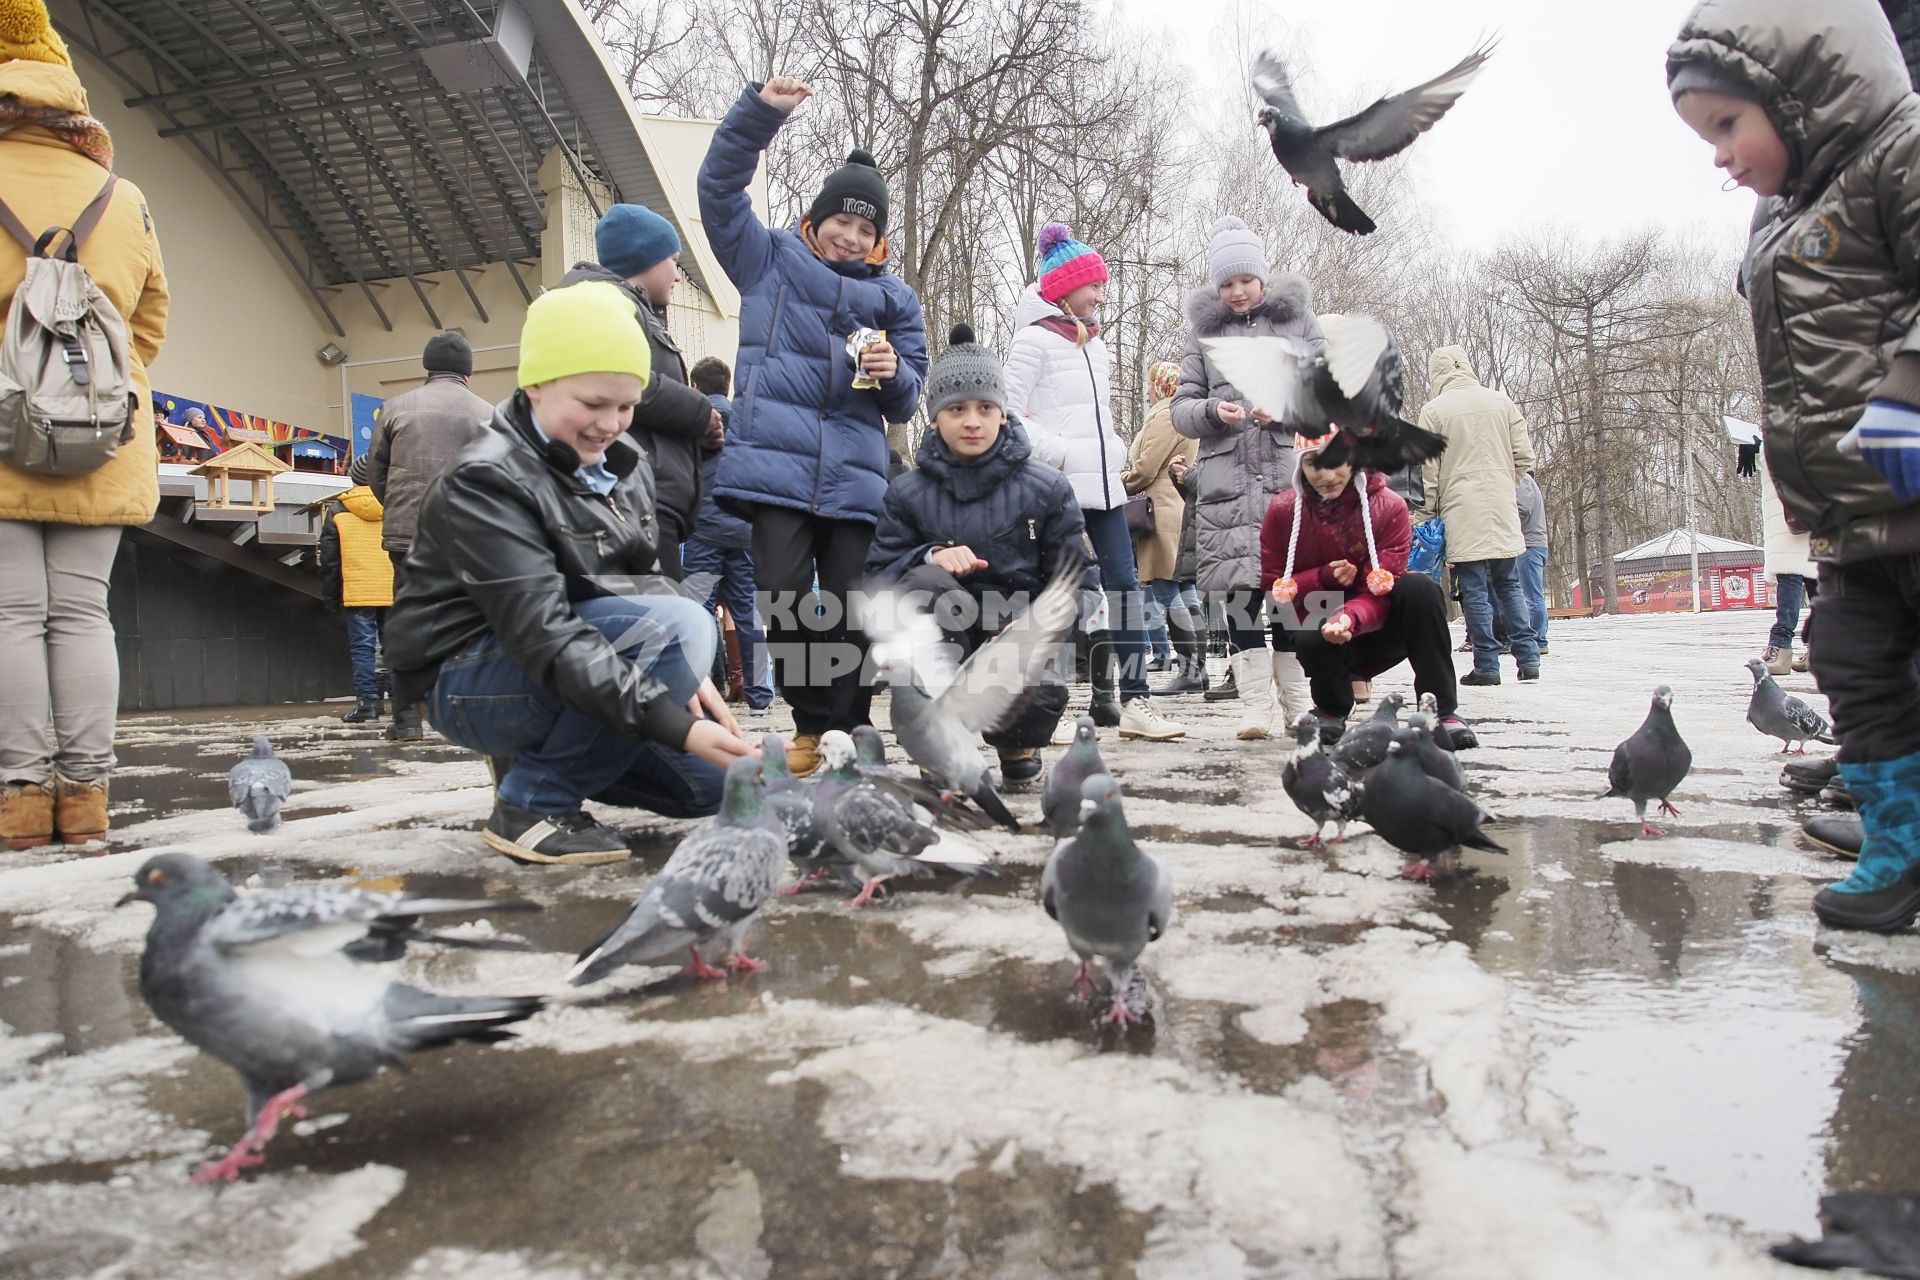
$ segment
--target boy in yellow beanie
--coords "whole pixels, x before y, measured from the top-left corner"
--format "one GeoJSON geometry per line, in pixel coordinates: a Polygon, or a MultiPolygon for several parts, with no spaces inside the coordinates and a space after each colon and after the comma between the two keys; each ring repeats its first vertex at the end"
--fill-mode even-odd
{"type": "Polygon", "coordinates": [[[715,638],[712,617],[658,576],[658,530],[650,468],[625,434],[650,372],[648,345],[629,301],[610,284],[588,283],[545,294],[531,304],[522,333],[518,392],[497,407],[490,427],[429,490],[385,636],[399,705],[423,701],[429,718],[448,738],[490,756],[499,788],[483,839],[505,856],[531,863],[592,864],[626,859],[625,840],[584,812],[588,797],[687,818],[716,812],[726,763],[753,752],[708,678],[715,638]]]}

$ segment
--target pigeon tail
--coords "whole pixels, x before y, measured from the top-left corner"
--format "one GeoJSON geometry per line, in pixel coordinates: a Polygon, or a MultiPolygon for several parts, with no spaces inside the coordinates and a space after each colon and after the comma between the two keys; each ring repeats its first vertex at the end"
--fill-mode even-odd
{"type": "Polygon", "coordinates": [[[979,787],[969,796],[988,815],[1007,830],[1017,832],[1020,828],[1019,822],[1011,813],[989,783],[983,781],[979,787]]]}
{"type": "Polygon", "coordinates": [[[506,1025],[527,1019],[544,1007],[545,999],[539,996],[452,996],[440,995],[396,983],[389,991],[385,1000],[396,1030],[408,1040],[408,1050],[419,1051],[466,1040],[488,1043],[512,1038],[513,1033],[504,1029],[506,1025]]]}
{"type": "Polygon", "coordinates": [[[1312,206],[1330,222],[1341,230],[1360,235],[1371,234],[1376,228],[1376,223],[1342,190],[1328,193],[1310,192],[1309,199],[1312,206]]]}

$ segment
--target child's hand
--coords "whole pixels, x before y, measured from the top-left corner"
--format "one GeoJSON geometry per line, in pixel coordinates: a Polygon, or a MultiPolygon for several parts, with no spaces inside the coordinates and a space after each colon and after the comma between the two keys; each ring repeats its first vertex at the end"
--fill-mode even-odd
{"type": "Polygon", "coordinates": [[[1336,560],[1325,566],[1331,575],[1340,586],[1349,586],[1353,584],[1358,574],[1357,566],[1345,560],[1336,560]]]}
{"type": "Polygon", "coordinates": [[[932,564],[957,578],[966,576],[980,569],[988,567],[988,562],[978,557],[967,546],[953,546],[934,551],[930,558],[932,564]]]}
{"type": "Polygon", "coordinates": [[[861,371],[869,376],[883,381],[890,380],[896,376],[898,369],[898,356],[889,343],[882,341],[864,349],[861,358],[861,371]]]}
{"type": "Polygon", "coordinates": [[[1321,635],[1329,644],[1345,644],[1353,638],[1353,620],[1345,611],[1336,614],[1321,627],[1321,635]]]}
{"type": "Polygon", "coordinates": [[[813,91],[810,85],[792,76],[778,75],[769,79],[760,90],[762,100],[781,111],[790,112],[812,95],[813,91]]]}
{"type": "Polygon", "coordinates": [[[1839,451],[1860,456],[1886,479],[1900,502],[1911,502],[1920,497],[1920,409],[1895,401],[1877,399],[1872,401],[1855,426],[1839,443],[1839,451]]]}
{"type": "Polygon", "coordinates": [[[709,421],[701,443],[704,448],[714,450],[722,448],[725,442],[724,431],[725,424],[717,409],[710,411],[709,421]]]}

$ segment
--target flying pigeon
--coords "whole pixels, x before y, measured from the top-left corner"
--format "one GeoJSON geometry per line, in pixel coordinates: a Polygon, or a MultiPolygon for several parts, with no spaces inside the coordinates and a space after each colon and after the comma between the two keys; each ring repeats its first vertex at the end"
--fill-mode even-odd
{"type": "Polygon", "coordinates": [[[1108,774],[1088,778],[1082,788],[1082,815],[1079,833],[1059,842],[1042,871],[1042,902],[1049,916],[1058,921],[1081,963],[1072,983],[1076,996],[1092,993],[1091,963],[1096,955],[1103,960],[1113,986],[1112,1003],[1102,1022],[1124,1026],[1142,1020],[1128,1002],[1137,959],[1148,943],[1160,937],[1172,920],[1171,881],[1162,864],[1139,849],[1129,832],[1121,805],[1119,784],[1108,774]]]}
{"type": "Polygon", "coordinates": [[[1311,206],[1341,230],[1365,236],[1377,226],[1346,192],[1338,161],[1362,162],[1383,160],[1398,153],[1439,120],[1462,94],[1491,55],[1497,42],[1487,42],[1439,77],[1395,96],[1382,98],[1355,115],[1326,126],[1311,126],[1294,96],[1291,74],[1272,52],[1261,53],[1251,71],[1252,87],[1265,104],[1257,113],[1257,120],[1268,130],[1274,155],[1296,184],[1307,187],[1311,206]]]}
{"type": "Polygon", "coordinates": [[[861,891],[847,905],[857,907],[868,904],[888,879],[898,876],[919,877],[943,870],[970,877],[996,878],[985,858],[971,847],[942,842],[940,831],[914,814],[913,808],[860,774],[851,737],[837,729],[821,736],[822,767],[814,778],[815,817],[833,850],[855,868],[864,881],[861,891]]]}
{"type": "Polygon", "coordinates": [[[1347,731],[1332,748],[1331,758],[1350,778],[1361,779],[1384,760],[1398,726],[1398,713],[1405,703],[1404,694],[1389,693],[1381,700],[1372,717],[1347,731]]]}
{"type": "Polygon", "coordinates": [[[1425,774],[1415,756],[1411,738],[1397,735],[1389,745],[1387,757],[1366,781],[1362,799],[1362,817],[1384,841],[1416,859],[1403,867],[1402,875],[1422,882],[1451,876],[1457,868],[1455,849],[1464,846],[1505,854],[1505,848],[1480,831],[1481,824],[1493,818],[1469,798],[1425,774]]]}
{"type": "Polygon", "coordinates": [[[1110,773],[1099,752],[1096,739],[1096,725],[1092,715],[1083,715],[1077,720],[1072,743],[1048,773],[1042,804],[1043,819],[1049,833],[1057,838],[1064,838],[1078,831],[1080,824],[1083,784],[1089,777],[1110,773]]]}
{"type": "Polygon", "coordinates": [[[1805,742],[1810,740],[1832,745],[1836,743],[1827,721],[1802,700],[1783,691],[1759,659],[1751,659],[1745,664],[1756,680],[1747,712],[1747,721],[1765,735],[1782,739],[1782,753],[1805,754],[1805,742]]]}
{"type": "Polygon", "coordinates": [[[977,737],[1001,727],[1017,713],[1021,695],[1039,681],[1077,621],[1084,564],[1077,555],[1063,554],[1051,580],[1023,615],[986,642],[955,670],[949,649],[931,615],[909,598],[884,590],[869,594],[861,625],[876,641],[874,653],[889,683],[893,731],[910,758],[944,789],[967,796],[1009,831],[1019,825],[994,788],[977,737]]]}
{"type": "Polygon", "coordinates": [[[1646,819],[1646,803],[1657,798],[1661,812],[1676,817],[1680,814],[1667,798],[1690,771],[1692,757],[1676,726],[1671,713],[1672,689],[1664,684],[1655,689],[1649,712],[1639,729],[1617,746],[1608,771],[1609,789],[1599,798],[1629,797],[1641,823],[1643,836],[1657,836],[1665,833],[1646,819]]]}
{"type": "Polygon", "coordinates": [[[1282,787],[1299,809],[1316,823],[1315,832],[1303,844],[1307,849],[1323,845],[1319,830],[1329,821],[1336,823],[1335,836],[1327,844],[1343,842],[1346,824],[1361,814],[1361,788],[1320,746],[1318,717],[1306,712],[1293,723],[1292,730],[1298,749],[1282,770],[1282,787]]]}
{"type": "Polygon", "coordinates": [[[1437,740],[1432,723],[1426,714],[1416,713],[1409,716],[1404,731],[1410,739],[1415,756],[1423,771],[1430,777],[1464,795],[1468,789],[1466,776],[1456,754],[1442,747],[1437,740]]]}
{"type": "Polygon", "coordinates": [[[690,830],[637,900],[626,918],[606,937],[584,951],[566,977],[574,986],[595,982],[622,965],[652,963],[685,950],[691,957],[684,970],[700,979],[725,978],[729,971],[757,971],[766,965],[740,949],[742,934],[774,894],[787,862],[788,832],[766,801],[761,759],[736,759],[727,770],[719,813],[690,830]],[[727,956],[724,969],[711,967],[702,953],[727,956]]]}
{"type": "Polygon", "coordinates": [[[264,1163],[263,1151],[284,1117],[305,1115],[300,1099],[324,1089],[357,1082],[415,1052],[462,1040],[492,1042],[512,1037],[505,1027],[533,1015],[544,1003],[535,996],[443,996],[392,980],[365,962],[397,959],[409,942],[520,950],[522,944],[435,934],[417,927],[421,916],[539,909],[525,900],[447,900],[319,885],[296,885],[239,896],[212,865],[185,853],[164,853],[148,859],[135,875],[136,888],[119,902],[146,901],[156,909],[139,968],[140,993],[159,1020],[239,1073],[246,1092],[247,1132],[223,1157],[196,1172],[194,1182],[233,1181],[244,1168],[264,1163]]]}
{"type": "Polygon", "coordinates": [[[956,831],[982,831],[996,825],[996,821],[963,796],[936,787],[919,777],[910,777],[895,772],[887,762],[885,743],[879,731],[871,725],[859,725],[851,731],[856,757],[856,767],[862,776],[922,813],[925,820],[956,831]]]}
{"type": "Polygon", "coordinates": [[[232,805],[248,818],[248,830],[264,834],[279,825],[281,810],[291,790],[291,775],[288,766],[276,754],[268,738],[257,734],[251,754],[239,761],[229,772],[229,792],[232,805]]]}
{"type": "Polygon", "coordinates": [[[1321,349],[1302,339],[1280,335],[1204,338],[1201,343],[1212,366],[1252,405],[1267,412],[1275,421],[1298,425],[1306,434],[1334,436],[1321,450],[1321,466],[1332,469],[1351,461],[1358,467],[1390,472],[1439,456],[1446,449],[1446,440],[1399,417],[1404,401],[1404,367],[1397,345],[1382,324],[1371,316],[1327,313],[1319,317],[1326,341],[1321,349]]]}

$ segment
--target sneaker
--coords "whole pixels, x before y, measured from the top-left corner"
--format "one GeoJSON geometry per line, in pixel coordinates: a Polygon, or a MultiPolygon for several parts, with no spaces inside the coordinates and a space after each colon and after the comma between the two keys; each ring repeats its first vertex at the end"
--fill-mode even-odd
{"type": "Polygon", "coordinates": [[[1540,669],[1538,665],[1521,665],[1518,669],[1518,679],[1523,682],[1530,681],[1537,681],[1540,677],[1540,669]]]}
{"type": "Polygon", "coordinates": [[[1809,842],[1842,858],[1857,859],[1864,841],[1864,827],[1861,818],[1854,814],[1822,814],[1808,820],[1802,827],[1802,837],[1809,842]]]}
{"type": "Polygon", "coordinates": [[[1038,750],[1034,748],[1014,748],[999,750],[999,758],[1003,783],[1012,785],[1029,782],[1038,777],[1042,768],[1042,761],[1038,750]]]}
{"type": "Polygon", "coordinates": [[[381,717],[381,703],[379,699],[367,699],[363,698],[358,700],[356,706],[350,711],[340,717],[343,723],[354,724],[378,721],[381,717]]]}
{"type": "Polygon", "coordinates": [[[1497,686],[1501,684],[1501,675],[1497,672],[1483,672],[1477,669],[1459,678],[1458,684],[1472,686],[1497,686]]]}
{"type": "Polygon", "coordinates": [[[1836,759],[1832,757],[1806,761],[1791,761],[1785,765],[1779,779],[1781,785],[1792,791],[1808,794],[1818,794],[1839,777],[1839,767],[1836,759]]]}
{"type": "Polygon", "coordinates": [[[0,786],[0,841],[8,849],[16,850],[48,845],[54,843],[53,796],[48,786],[39,783],[21,782],[0,786]]]}
{"type": "Polygon", "coordinates": [[[1122,705],[1119,726],[1121,739],[1140,738],[1152,741],[1164,741],[1184,737],[1188,731],[1186,727],[1175,723],[1163,716],[1153,707],[1150,697],[1136,697],[1122,705]]]}
{"type": "Polygon", "coordinates": [[[797,778],[805,778],[818,770],[822,762],[819,750],[820,734],[797,734],[787,750],[788,770],[797,778]]]}
{"type": "Polygon", "coordinates": [[[1445,729],[1455,751],[1475,748],[1479,745],[1477,736],[1470,726],[1456,714],[1443,717],[1440,722],[1441,727],[1445,729]]]}
{"type": "Polygon", "coordinates": [[[595,865],[627,860],[631,853],[619,836],[581,811],[559,814],[537,814],[497,799],[482,835],[487,845],[513,860],[534,864],[595,865]]]}
{"type": "Polygon", "coordinates": [[[1853,812],[1857,807],[1854,798],[1846,786],[1844,780],[1837,777],[1819,792],[1819,799],[1830,806],[1853,812]]]}
{"type": "Polygon", "coordinates": [[[1210,702],[1229,700],[1237,700],[1239,695],[1237,684],[1230,668],[1222,681],[1207,688],[1203,694],[1204,700],[1210,702]]]}
{"type": "Polygon", "coordinates": [[[1777,677],[1789,675],[1793,668],[1793,653],[1791,647],[1784,647],[1769,645],[1764,652],[1762,660],[1769,674],[1777,677]]]}

